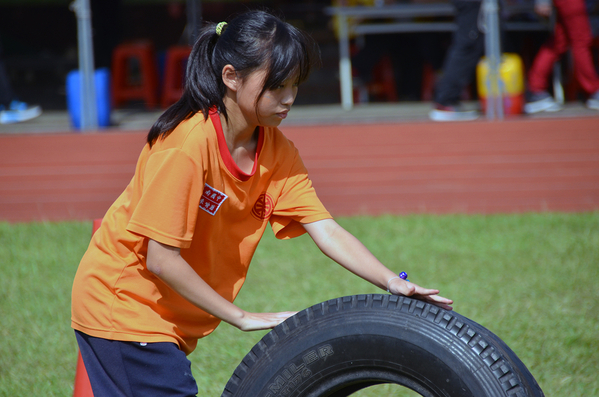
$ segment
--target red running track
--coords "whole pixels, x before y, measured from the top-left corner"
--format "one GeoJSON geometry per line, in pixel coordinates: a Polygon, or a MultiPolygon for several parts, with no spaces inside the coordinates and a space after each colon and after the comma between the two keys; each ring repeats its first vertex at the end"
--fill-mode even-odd
{"type": "MultiPolygon", "coordinates": [[[[435,213],[500,213],[557,211],[574,212],[599,210],[599,117],[563,119],[510,120],[501,122],[368,124],[325,126],[283,127],[283,131],[298,147],[321,199],[333,215],[435,213]]],[[[145,132],[104,132],[91,134],[0,135],[0,221],[18,222],[29,221],[89,220],[101,217],[131,179],[137,158],[145,141],[145,132]]]]}

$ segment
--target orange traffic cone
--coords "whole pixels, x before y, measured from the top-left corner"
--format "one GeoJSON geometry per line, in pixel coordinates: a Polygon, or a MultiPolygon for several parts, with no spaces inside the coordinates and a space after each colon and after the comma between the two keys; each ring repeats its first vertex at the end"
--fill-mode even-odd
{"type": "Polygon", "coordinates": [[[91,386],[84,364],[80,352],[78,355],[76,372],[73,397],[93,397],[93,394],[91,386]]]}
{"type": "MultiPolygon", "coordinates": [[[[77,363],[73,397],[93,397],[93,393],[87,372],[84,365],[80,352],[79,351],[78,356],[77,363]]],[[[101,224],[102,219],[94,219],[93,224],[92,235],[97,231],[101,224]]]]}

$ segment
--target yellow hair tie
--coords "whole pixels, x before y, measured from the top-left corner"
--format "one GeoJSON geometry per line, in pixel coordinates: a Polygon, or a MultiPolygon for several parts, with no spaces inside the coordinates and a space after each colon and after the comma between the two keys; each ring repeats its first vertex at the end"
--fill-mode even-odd
{"type": "Polygon", "coordinates": [[[220,36],[223,32],[223,31],[227,24],[227,22],[221,22],[219,23],[218,23],[215,30],[217,35],[220,36]]]}

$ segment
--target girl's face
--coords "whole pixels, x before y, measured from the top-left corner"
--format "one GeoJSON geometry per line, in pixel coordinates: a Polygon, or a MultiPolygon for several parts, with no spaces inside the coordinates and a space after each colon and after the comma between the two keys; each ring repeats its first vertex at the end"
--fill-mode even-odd
{"type": "Polygon", "coordinates": [[[237,102],[243,112],[247,118],[257,125],[272,127],[276,127],[286,118],[289,111],[296,98],[298,90],[297,78],[295,76],[285,81],[278,87],[274,89],[267,89],[258,100],[258,96],[263,88],[264,82],[266,75],[266,70],[262,69],[252,73],[245,78],[237,92],[237,102]]]}

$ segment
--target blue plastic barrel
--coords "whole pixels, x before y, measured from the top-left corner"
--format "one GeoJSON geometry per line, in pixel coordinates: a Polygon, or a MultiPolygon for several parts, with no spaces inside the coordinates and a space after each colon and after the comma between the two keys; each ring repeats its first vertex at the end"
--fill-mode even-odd
{"type": "MultiPolygon", "coordinates": [[[[102,68],[96,70],[94,74],[97,107],[98,123],[98,127],[108,127],[110,124],[110,114],[111,110],[110,95],[110,72],[108,68],[102,68]]],[[[67,107],[70,117],[72,125],[77,129],[81,129],[81,75],[79,70],[74,70],[68,73],[66,82],[67,102],[67,107]]]]}

